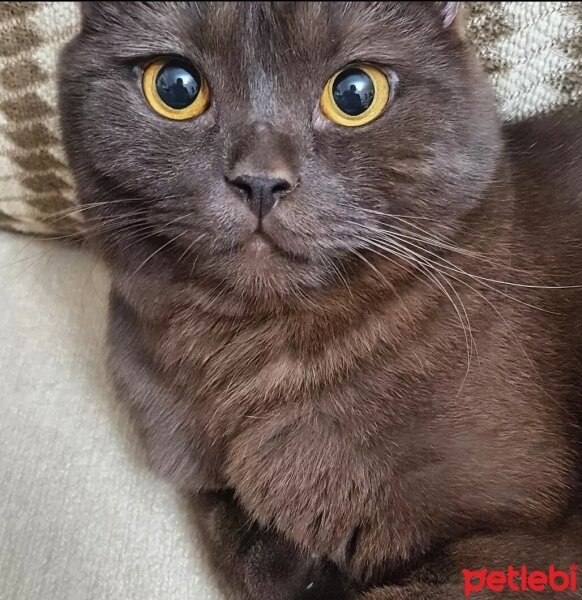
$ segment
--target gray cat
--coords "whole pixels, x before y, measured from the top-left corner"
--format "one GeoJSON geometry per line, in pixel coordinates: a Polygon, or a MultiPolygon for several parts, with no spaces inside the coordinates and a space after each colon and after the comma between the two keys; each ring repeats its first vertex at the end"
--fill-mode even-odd
{"type": "Polygon", "coordinates": [[[66,146],[94,247],[111,268],[110,363],[121,401],[131,409],[154,467],[190,496],[212,563],[228,596],[241,600],[357,597],[368,600],[452,600],[474,592],[484,599],[514,598],[515,593],[555,596],[557,584],[569,578],[560,598],[582,598],[574,568],[582,559],[581,317],[582,311],[582,131],[578,112],[545,117],[510,127],[499,124],[491,91],[462,34],[458,3],[422,2],[297,3],[83,2],[83,30],[62,54],[59,101],[66,146]],[[509,568],[541,569],[536,578],[509,568]]]}

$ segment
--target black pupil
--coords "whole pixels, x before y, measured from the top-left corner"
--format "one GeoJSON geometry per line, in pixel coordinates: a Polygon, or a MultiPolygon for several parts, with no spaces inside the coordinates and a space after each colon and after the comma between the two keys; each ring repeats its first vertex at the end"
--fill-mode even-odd
{"type": "Polygon", "coordinates": [[[335,102],[338,108],[343,112],[351,116],[358,116],[365,112],[373,102],[375,90],[372,79],[363,70],[356,68],[350,68],[341,72],[336,78],[333,84],[332,91],[335,102]]]}
{"type": "Polygon", "coordinates": [[[186,63],[179,61],[170,61],[160,71],[156,80],[156,86],[158,94],[164,103],[170,107],[178,110],[186,108],[194,102],[199,93],[201,85],[200,77],[194,68],[186,63]]]}

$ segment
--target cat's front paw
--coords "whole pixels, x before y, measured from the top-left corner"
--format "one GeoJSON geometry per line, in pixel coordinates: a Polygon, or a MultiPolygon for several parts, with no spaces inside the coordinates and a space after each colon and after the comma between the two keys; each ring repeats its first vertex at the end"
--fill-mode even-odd
{"type": "Polygon", "coordinates": [[[329,563],[321,561],[315,561],[308,570],[300,587],[296,600],[348,600],[348,595],[346,582],[335,566],[329,563]]]}
{"type": "Polygon", "coordinates": [[[250,548],[245,561],[245,585],[250,600],[268,599],[273,600],[347,600],[346,583],[338,569],[331,563],[304,555],[287,542],[268,535],[256,541],[254,547],[250,548]]]}
{"type": "Polygon", "coordinates": [[[336,569],[324,564],[319,563],[314,565],[308,572],[297,600],[342,600],[347,597],[344,583],[336,569]]]}
{"type": "Polygon", "coordinates": [[[261,527],[246,514],[235,500],[231,492],[201,494],[194,499],[194,506],[200,531],[220,586],[230,600],[347,600],[345,579],[335,565],[303,551],[273,529],[261,527]]]}

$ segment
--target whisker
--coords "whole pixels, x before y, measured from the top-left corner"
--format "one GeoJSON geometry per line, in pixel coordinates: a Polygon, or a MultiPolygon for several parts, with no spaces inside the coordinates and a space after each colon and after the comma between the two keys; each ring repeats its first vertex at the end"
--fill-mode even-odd
{"type": "Polygon", "coordinates": [[[187,231],[184,231],[171,239],[157,249],[148,256],[139,266],[132,274],[132,277],[136,275],[139,270],[148,263],[151,259],[165,248],[176,241],[184,235],[186,235],[187,231]]]}
{"type": "Polygon", "coordinates": [[[353,302],[354,298],[352,291],[346,278],[337,265],[330,259],[326,259],[324,258],[323,262],[332,269],[334,273],[338,276],[339,279],[346,288],[353,302]]]}
{"type": "Polygon", "coordinates": [[[203,234],[199,236],[191,242],[177,260],[177,264],[179,264],[185,257],[190,251],[196,243],[206,236],[205,232],[203,234]]]}
{"type": "MultiPolygon", "coordinates": [[[[134,199],[122,198],[120,199],[96,202],[73,206],[53,213],[47,216],[48,222],[46,223],[53,224],[66,217],[72,214],[85,212],[99,206],[116,204],[121,203],[128,203],[136,200],[134,199]],[[59,217],[54,220],[53,217],[59,217]]],[[[150,203],[152,201],[144,201],[150,203]]]]}
{"type": "MultiPolygon", "coordinates": [[[[376,273],[399,298],[401,297],[396,288],[376,267],[372,262],[368,261],[366,257],[356,250],[354,254],[376,273]]],[[[406,266],[399,263],[391,258],[386,256],[382,256],[383,259],[388,261],[410,274],[418,279],[421,279],[413,271],[406,266]]],[[[406,305],[402,305],[412,322],[412,316],[406,305]]],[[[370,249],[368,250],[372,251],[374,250],[370,249]]]]}
{"type": "MultiPolygon", "coordinates": [[[[439,255],[417,245],[409,241],[403,240],[399,240],[404,244],[411,246],[441,261],[441,263],[436,263],[432,258],[423,257],[443,269],[455,272],[459,274],[464,275],[480,283],[495,292],[515,302],[539,311],[551,314],[559,314],[524,301],[509,294],[491,285],[490,282],[502,285],[512,285],[508,283],[478,276],[468,272],[462,269],[452,262],[445,259],[439,255]]],[[[422,256],[413,251],[409,249],[409,251],[418,256],[422,256]]],[[[534,289],[540,289],[535,286],[525,286],[534,289]]],[[[399,247],[401,243],[395,242],[399,247]]]]}
{"type": "MultiPolygon", "coordinates": [[[[429,238],[417,237],[417,241],[423,241],[448,250],[487,262],[492,265],[508,270],[530,275],[532,275],[526,271],[510,267],[492,260],[485,255],[464,250],[453,245],[445,238],[437,237],[432,233],[412,223],[408,223],[405,218],[395,215],[385,215],[397,220],[426,234],[429,238]]],[[[582,285],[547,285],[520,283],[493,279],[465,272],[465,274],[488,282],[508,286],[532,289],[577,289],[582,287],[582,285]]],[[[392,235],[407,235],[413,237],[410,231],[390,225],[388,230],[370,227],[361,223],[351,222],[354,225],[359,226],[379,234],[392,235]]],[[[448,262],[451,267],[456,268],[460,267],[444,259],[438,255],[432,254],[443,261],[448,262]]],[[[429,252],[427,249],[421,248],[424,251],[429,252]]]]}
{"type": "MultiPolygon", "coordinates": [[[[430,251],[423,247],[392,234],[388,231],[379,230],[367,226],[359,225],[376,234],[378,241],[387,241],[414,255],[437,265],[442,269],[455,272],[468,277],[478,282],[499,294],[515,302],[536,310],[552,314],[559,314],[552,311],[530,304],[507,293],[489,284],[494,283],[511,286],[511,283],[492,279],[475,275],[464,270],[454,263],[433,252],[430,251]],[[424,255],[418,253],[412,250],[411,247],[416,249],[424,253],[424,255]],[[435,257],[439,262],[428,257],[435,257]]],[[[527,287],[533,289],[563,289],[558,287],[556,288],[543,286],[512,284],[516,287],[527,287]]]]}
{"type": "MultiPolygon", "coordinates": [[[[464,316],[461,313],[454,300],[442,284],[431,271],[430,266],[415,257],[410,255],[405,251],[403,252],[397,248],[392,247],[388,247],[384,244],[380,244],[372,240],[367,240],[364,238],[359,238],[365,242],[371,244],[404,260],[425,274],[445,295],[452,305],[456,313],[462,328],[464,334],[467,352],[467,368],[465,376],[463,380],[463,385],[469,373],[472,361],[473,351],[473,347],[478,354],[467,311],[458,293],[450,283],[445,278],[445,283],[454,290],[453,292],[461,304],[464,316]]],[[[367,249],[384,258],[388,258],[385,255],[370,248],[367,249]]]]}
{"type": "Polygon", "coordinates": [[[508,270],[530,275],[527,271],[514,268],[502,263],[495,261],[483,254],[460,248],[446,241],[442,241],[435,239],[430,239],[434,236],[428,232],[426,236],[419,235],[401,227],[390,225],[390,229],[387,232],[400,235],[421,242],[427,243],[433,246],[459,254],[474,259],[508,270]]]}
{"type": "MultiPolygon", "coordinates": [[[[455,280],[462,285],[468,288],[474,293],[484,300],[489,307],[494,311],[504,324],[520,348],[524,356],[534,371],[536,370],[533,362],[529,356],[522,343],[511,325],[494,304],[484,294],[469,283],[458,277],[449,273],[444,273],[439,271],[442,277],[455,280]]],[[[427,267],[438,270],[432,262],[428,261],[426,264],[427,267]]],[[[395,252],[393,249],[385,249],[385,251],[395,252]]],[[[494,291],[500,291],[490,288],[494,291]]]]}
{"type": "Polygon", "coordinates": [[[438,223],[442,223],[437,219],[427,217],[412,215],[398,215],[390,213],[385,213],[377,210],[371,209],[364,207],[358,207],[358,209],[368,213],[389,218],[403,218],[417,220],[428,221],[438,223]]]}
{"type": "Polygon", "coordinates": [[[421,236],[416,233],[404,228],[396,226],[392,224],[388,225],[389,229],[384,229],[372,228],[365,225],[353,222],[354,225],[358,225],[380,234],[392,234],[396,235],[395,231],[401,235],[408,236],[412,239],[430,244],[434,246],[482,261],[506,269],[518,272],[528,273],[519,269],[511,268],[504,264],[492,260],[484,254],[474,252],[460,248],[452,244],[451,240],[433,233],[413,223],[407,223],[405,219],[396,216],[392,217],[421,232],[426,235],[421,236]]]}

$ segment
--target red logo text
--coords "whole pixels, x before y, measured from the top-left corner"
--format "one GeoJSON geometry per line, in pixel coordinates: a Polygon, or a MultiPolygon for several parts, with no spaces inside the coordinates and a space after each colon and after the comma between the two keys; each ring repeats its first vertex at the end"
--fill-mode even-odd
{"type": "Polygon", "coordinates": [[[474,571],[463,568],[464,584],[464,593],[467,598],[473,594],[484,589],[494,592],[510,591],[519,592],[531,591],[536,592],[549,591],[562,592],[569,590],[573,591],[577,590],[577,581],[578,565],[571,565],[567,571],[556,569],[552,564],[547,571],[529,571],[525,565],[517,569],[510,565],[506,571],[481,569],[474,571]]]}

